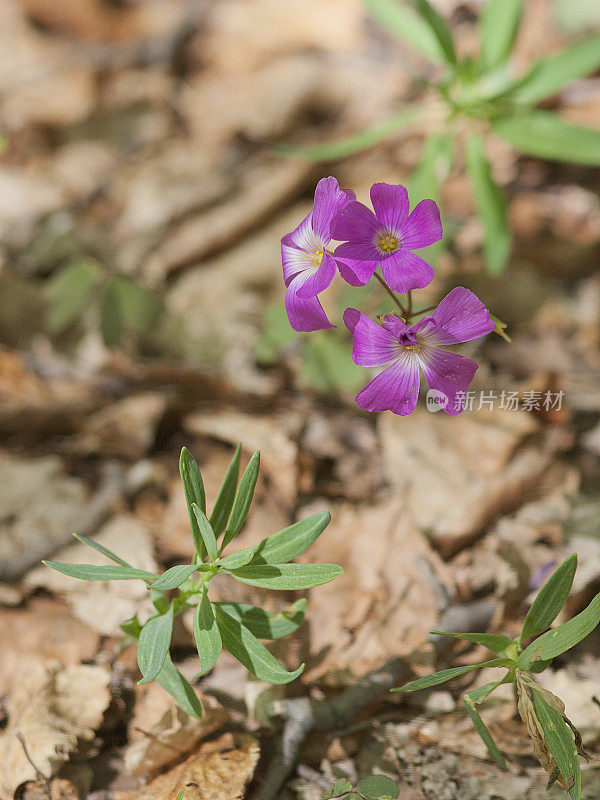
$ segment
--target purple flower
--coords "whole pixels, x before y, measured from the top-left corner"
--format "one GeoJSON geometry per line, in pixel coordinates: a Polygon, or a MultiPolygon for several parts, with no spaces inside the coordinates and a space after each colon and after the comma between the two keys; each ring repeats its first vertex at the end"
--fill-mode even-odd
{"type": "Polygon", "coordinates": [[[402,293],[428,285],[434,276],[433,268],[412,250],[428,246],[440,240],[443,232],[438,207],[433,200],[422,200],[409,215],[409,202],[407,190],[403,186],[378,183],[371,187],[370,195],[375,213],[357,201],[349,203],[336,218],[333,228],[333,238],[345,242],[335,249],[335,256],[342,277],[352,285],[366,285],[380,263],[384,279],[392,289],[402,293]]]}
{"type": "Polygon", "coordinates": [[[284,236],[281,241],[281,246],[284,280],[286,286],[285,305],[292,328],[297,331],[311,331],[335,327],[328,319],[317,296],[331,284],[336,270],[336,261],[326,248],[332,238],[331,225],[334,218],[347,204],[355,199],[354,192],[341,190],[336,179],[331,176],[320,180],[316,187],[313,209],[293,232],[284,236]]]}
{"type": "Polygon", "coordinates": [[[386,366],[356,397],[357,405],[369,411],[390,410],[396,414],[405,415],[412,413],[416,405],[420,382],[419,366],[430,388],[440,393],[436,397],[443,410],[452,415],[459,414],[463,409],[465,394],[478,367],[477,363],[459,354],[439,349],[439,345],[449,345],[481,337],[495,330],[495,324],[486,308],[476,296],[464,287],[456,287],[441,301],[431,316],[425,317],[410,327],[394,314],[385,315],[380,325],[355,309],[349,307],[344,314],[345,324],[353,335],[353,359],[356,364],[369,367],[386,366]]]}

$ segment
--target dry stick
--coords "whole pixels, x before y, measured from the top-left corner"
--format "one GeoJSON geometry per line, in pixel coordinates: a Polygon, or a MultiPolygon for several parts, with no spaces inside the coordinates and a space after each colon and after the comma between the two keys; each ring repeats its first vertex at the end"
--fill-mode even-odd
{"type": "MultiPolygon", "coordinates": [[[[403,658],[391,658],[380,668],[361,679],[353,686],[335,697],[320,702],[304,697],[286,700],[273,706],[274,713],[283,723],[282,731],[273,746],[271,759],[261,786],[255,796],[256,800],[276,800],[284,781],[295,766],[301,745],[311,731],[332,731],[343,729],[362,710],[385,697],[390,689],[406,681],[413,673],[408,661],[403,658]]],[[[439,630],[458,632],[487,629],[495,611],[496,603],[489,598],[460,606],[450,607],[440,618],[439,630]]],[[[446,637],[432,635],[430,639],[438,655],[452,645],[452,640],[446,637]]]]}

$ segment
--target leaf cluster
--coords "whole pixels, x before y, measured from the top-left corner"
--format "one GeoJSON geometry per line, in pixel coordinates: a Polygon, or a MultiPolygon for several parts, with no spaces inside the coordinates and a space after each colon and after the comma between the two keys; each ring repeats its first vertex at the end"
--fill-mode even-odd
{"type": "Polygon", "coordinates": [[[280,591],[301,590],[327,583],[343,573],[342,568],[334,564],[318,563],[291,563],[315,541],[330,521],[329,512],[323,511],[275,533],[253,546],[226,555],[224,551],[242,529],[251,504],[259,472],[260,453],[254,453],[240,479],[241,444],[236,450],[209,515],[201,472],[188,450],[183,448],[180,459],[180,472],[187,504],[195,553],[191,563],[173,566],[161,575],[137,569],[97,542],[76,534],[79,541],[95,549],[115,563],[105,566],[44,561],[46,565],[68,576],[85,580],[144,580],[156,611],[143,625],[136,616],[120,625],[128,643],[137,642],[137,656],[143,684],[156,679],[190,715],[201,717],[202,709],[193,688],[171,661],[169,651],[175,616],[193,608],[193,633],[201,665],[197,679],[213,668],[224,647],[255,676],[272,684],[286,684],[302,674],[304,664],[290,672],[276,659],[260,640],[281,638],[295,632],[304,619],[306,602],[303,598],[295,602],[289,612],[274,614],[246,603],[210,600],[209,583],[217,575],[226,575],[245,584],[280,591]]]}
{"type": "Polygon", "coordinates": [[[557,778],[567,790],[571,800],[581,800],[581,777],[579,757],[582,753],[580,735],[564,714],[562,702],[536,683],[532,675],[546,669],[554,658],[568,651],[588,636],[600,623],[600,593],[596,595],[587,607],[573,618],[554,628],[550,627],[565,604],[572,586],[577,564],[577,555],[573,554],[560,565],[540,589],[526,616],[520,635],[515,640],[500,634],[431,632],[438,635],[452,637],[484,646],[498,657],[491,660],[472,665],[449,668],[419,679],[392,691],[409,692],[430,688],[472,671],[489,667],[506,669],[504,677],[466,693],[463,698],[464,705],[487,749],[501,767],[506,768],[506,763],[477,709],[477,705],[503,684],[515,683],[527,706],[528,730],[538,736],[541,730],[542,741],[536,743],[547,750],[549,763],[555,764],[555,772],[550,774],[549,787],[557,778]]]}
{"type": "MultiPolygon", "coordinates": [[[[485,154],[481,130],[493,131],[522,153],[547,159],[591,165],[600,165],[600,131],[568,122],[556,113],[537,107],[574,81],[592,73],[600,66],[600,35],[589,37],[556,54],[540,59],[523,74],[516,74],[511,59],[525,0],[487,0],[479,21],[479,57],[460,59],[448,24],[428,0],[364,0],[371,14],[388,32],[404,42],[437,67],[440,77],[434,86],[447,112],[438,129],[432,129],[423,149],[421,160],[408,186],[414,203],[425,197],[438,198],[440,184],[451,167],[457,153],[461,152],[471,182],[478,211],[485,232],[484,249],[489,270],[497,274],[504,269],[510,253],[511,239],[506,203],[502,191],[495,181],[485,154]],[[470,132],[464,140],[465,121],[470,132]]],[[[276,150],[280,155],[313,160],[334,160],[362,150],[428,114],[424,104],[399,111],[381,125],[337,141],[310,147],[281,146],[276,150]]]]}

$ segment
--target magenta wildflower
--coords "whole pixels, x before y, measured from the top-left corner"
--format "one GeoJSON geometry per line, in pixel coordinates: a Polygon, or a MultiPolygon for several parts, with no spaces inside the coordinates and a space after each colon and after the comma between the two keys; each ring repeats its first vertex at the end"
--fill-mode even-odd
{"type": "Polygon", "coordinates": [[[352,285],[366,285],[380,263],[383,276],[390,288],[402,293],[428,285],[434,276],[433,268],[412,250],[428,246],[440,240],[443,232],[438,208],[434,200],[422,200],[409,215],[409,202],[407,190],[403,186],[378,183],[371,187],[370,195],[375,213],[357,201],[349,203],[338,215],[333,226],[332,237],[343,242],[334,250],[341,276],[352,285]]]}
{"type": "Polygon", "coordinates": [[[285,304],[291,326],[295,331],[311,331],[335,327],[328,319],[318,298],[319,293],[329,287],[335,275],[336,261],[326,248],[332,238],[331,225],[334,218],[347,204],[355,199],[354,192],[341,190],[335,178],[329,177],[320,180],[316,187],[313,209],[293,232],[284,236],[281,241],[281,246],[284,280],[286,287],[285,304]]]}
{"type": "Polygon", "coordinates": [[[438,345],[449,345],[482,337],[495,329],[495,324],[486,308],[476,296],[464,287],[456,287],[442,300],[433,313],[410,327],[394,314],[385,315],[380,325],[355,309],[349,307],[344,314],[345,324],[353,335],[353,359],[356,364],[368,367],[387,366],[356,397],[357,405],[369,411],[390,410],[396,414],[405,415],[412,413],[416,405],[420,383],[419,368],[421,368],[429,387],[441,393],[442,409],[452,415],[459,414],[463,409],[466,392],[478,367],[477,363],[461,355],[440,349],[438,345]]]}

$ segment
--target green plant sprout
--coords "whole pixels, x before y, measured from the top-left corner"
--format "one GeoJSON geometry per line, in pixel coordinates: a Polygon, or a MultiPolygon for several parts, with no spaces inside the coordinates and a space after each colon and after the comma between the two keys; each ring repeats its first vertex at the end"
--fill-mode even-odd
{"type": "Polygon", "coordinates": [[[238,482],[241,449],[239,445],[228,468],[210,515],[206,515],[205,491],[199,467],[186,448],[182,449],[179,466],[188,508],[195,553],[190,564],[173,566],[161,575],[137,569],[97,542],[75,534],[75,538],[98,551],[115,563],[105,566],[44,561],[45,565],[71,577],[87,580],[143,580],[147,585],[156,612],[142,625],[137,615],[121,624],[126,644],[137,642],[137,659],[142,676],[140,685],[156,679],[191,716],[202,717],[201,704],[191,685],[173,664],[169,654],[174,618],[193,607],[193,633],[201,665],[196,680],[214,667],[224,647],[255,676],[271,684],[285,684],[297,678],[304,671],[304,664],[289,672],[258,639],[279,639],[296,631],[304,618],[306,603],[304,599],[296,601],[289,612],[274,614],[250,604],[224,601],[212,602],[208,595],[210,581],[217,575],[225,574],[245,584],[275,590],[303,590],[329,582],[344,572],[338,565],[322,563],[289,563],[304,552],[321,534],[330,521],[330,512],[323,511],[290,526],[264,539],[257,544],[226,555],[222,553],[241,530],[251,505],[259,471],[260,453],[255,452],[238,482]],[[179,592],[172,600],[168,594],[175,590],[179,592]]]}
{"type": "Polygon", "coordinates": [[[474,670],[491,667],[508,669],[503,677],[464,694],[463,701],[478,733],[492,756],[501,767],[506,768],[506,762],[477,710],[477,705],[502,684],[516,683],[519,713],[533,742],[535,755],[549,775],[548,790],[556,781],[567,791],[571,800],[581,800],[581,775],[579,755],[586,757],[580,734],[565,714],[565,706],[560,699],[534,681],[533,675],[546,669],[554,658],[566,652],[583,640],[600,624],[600,593],[596,595],[587,607],[576,616],[554,629],[549,628],[565,604],[572,586],[577,564],[577,555],[573,554],[562,563],[541,588],[527,614],[520,635],[514,640],[504,635],[484,633],[448,633],[434,630],[430,633],[453,637],[484,646],[496,654],[497,658],[473,665],[455,667],[437,672],[391,691],[409,692],[433,687],[474,670]],[[524,642],[532,637],[537,637],[525,647],[524,642]]]}
{"type": "Polygon", "coordinates": [[[341,779],[337,780],[330,790],[321,800],[357,800],[396,800],[399,796],[399,789],[396,783],[388,777],[383,775],[372,775],[361,780],[354,786],[346,779],[341,779]]]}
{"type": "Polygon", "coordinates": [[[411,202],[415,203],[425,197],[439,200],[439,187],[460,153],[460,167],[465,166],[472,185],[477,208],[484,230],[484,252],[489,271],[496,274],[502,272],[510,255],[511,237],[504,194],[494,180],[484,150],[484,134],[494,132],[522,153],[547,159],[591,165],[600,165],[600,131],[568,122],[555,113],[537,107],[539,103],[554,95],[570,83],[595,71],[600,65],[600,35],[590,37],[558,53],[539,60],[524,75],[515,75],[510,63],[524,5],[523,0],[488,0],[480,17],[480,57],[459,59],[449,25],[427,0],[414,0],[413,4],[393,0],[365,0],[368,9],[387,31],[407,43],[441,70],[440,80],[432,86],[437,96],[434,101],[399,111],[381,125],[335,142],[309,147],[277,146],[278,154],[289,157],[331,161],[365,149],[418,119],[426,119],[429,133],[418,165],[409,184],[411,202]]]}

